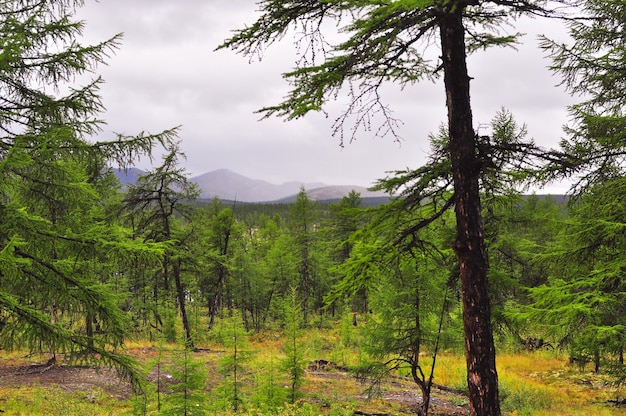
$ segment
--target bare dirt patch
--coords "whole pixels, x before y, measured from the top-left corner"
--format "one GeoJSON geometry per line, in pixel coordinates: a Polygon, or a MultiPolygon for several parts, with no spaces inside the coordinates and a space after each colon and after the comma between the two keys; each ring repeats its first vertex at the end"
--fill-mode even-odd
{"type": "Polygon", "coordinates": [[[132,389],[129,383],[119,377],[117,371],[109,368],[77,367],[62,365],[41,365],[37,364],[25,365],[12,365],[0,361],[0,387],[11,388],[17,388],[37,386],[51,386],[60,388],[69,392],[87,392],[100,389],[110,396],[122,400],[130,399],[132,393],[132,389]]]}

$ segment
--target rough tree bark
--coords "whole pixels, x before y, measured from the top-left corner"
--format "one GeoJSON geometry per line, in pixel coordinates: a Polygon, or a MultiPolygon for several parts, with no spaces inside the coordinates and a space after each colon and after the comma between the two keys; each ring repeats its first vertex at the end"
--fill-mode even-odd
{"type": "Polygon", "coordinates": [[[495,350],[490,319],[490,302],[487,289],[487,278],[488,262],[484,238],[479,189],[479,178],[481,170],[481,162],[478,156],[476,138],[472,123],[472,114],[470,102],[470,78],[467,71],[464,27],[462,17],[462,7],[455,11],[447,12],[440,20],[440,34],[443,54],[442,58],[450,140],[449,145],[454,181],[457,234],[454,248],[459,263],[462,292],[463,314],[468,384],[470,400],[470,414],[482,416],[500,416],[500,412],[497,373],[495,369],[495,350]]]}

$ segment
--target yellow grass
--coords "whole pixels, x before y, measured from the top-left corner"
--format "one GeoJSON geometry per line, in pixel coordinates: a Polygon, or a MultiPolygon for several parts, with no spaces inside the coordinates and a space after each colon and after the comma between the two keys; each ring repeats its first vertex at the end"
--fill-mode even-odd
{"type": "Polygon", "coordinates": [[[86,391],[71,392],[55,386],[29,386],[18,388],[0,388],[0,407],[3,411],[2,415],[14,416],[49,415],[78,416],[92,416],[115,415],[126,413],[128,407],[128,403],[108,397],[106,393],[98,389],[86,391]]]}
{"type": "MultiPolygon", "coordinates": [[[[521,416],[553,415],[558,416],[580,416],[587,415],[610,416],[626,415],[626,410],[606,404],[607,400],[623,397],[626,393],[615,390],[605,375],[579,371],[578,367],[569,365],[566,356],[552,351],[499,353],[497,359],[503,414],[521,416]]],[[[105,391],[94,388],[87,391],[68,390],[55,386],[24,386],[17,388],[0,384],[0,409],[7,415],[70,415],[91,416],[130,414],[132,403],[107,396],[105,391]]],[[[283,414],[305,414],[302,409],[307,409],[306,414],[352,414],[354,409],[386,412],[392,414],[401,411],[399,405],[375,398],[365,404],[363,397],[365,387],[354,379],[331,372],[323,373],[309,372],[302,388],[304,405],[285,407],[283,414]]],[[[339,331],[311,329],[302,338],[306,360],[310,361],[324,359],[346,367],[356,366],[365,358],[362,350],[352,345],[343,343],[339,331]]],[[[284,338],[276,331],[249,336],[247,348],[255,352],[248,368],[247,389],[253,390],[256,376],[274,366],[279,377],[278,363],[283,356],[281,349],[284,338]]],[[[436,384],[462,389],[466,386],[465,359],[460,353],[444,352],[437,357],[434,380],[436,384]]],[[[127,352],[144,364],[153,363],[158,356],[166,363],[181,351],[179,345],[136,340],[126,343],[127,352]]],[[[198,346],[211,350],[193,355],[209,371],[208,384],[211,390],[221,382],[222,376],[216,373],[221,358],[228,353],[221,345],[208,342],[198,346]]],[[[28,365],[29,361],[46,360],[42,358],[24,359],[24,353],[7,353],[2,351],[0,362],[15,365],[28,365]]],[[[409,381],[394,388],[417,391],[416,386],[409,381]]],[[[421,361],[427,369],[431,359],[426,353],[421,361]]],[[[260,414],[250,406],[247,414],[260,414]]],[[[436,393],[439,398],[446,394],[436,393]]]]}
{"type": "MultiPolygon", "coordinates": [[[[590,371],[580,372],[578,367],[570,365],[566,355],[553,351],[537,351],[533,352],[507,353],[498,354],[497,363],[503,414],[535,416],[543,415],[566,416],[581,416],[596,415],[601,416],[626,415],[626,409],[616,407],[606,402],[617,397],[624,398],[626,391],[621,391],[611,385],[609,377],[603,374],[596,374],[590,371]]],[[[460,389],[465,388],[466,382],[465,357],[461,355],[443,352],[437,358],[434,380],[437,384],[460,389]]],[[[430,365],[430,358],[426,355],[422,361],[425,366],[430,365]]]]}
{"type": "Polygon", "coordinates": [[[587,415],[626,415],[626,409],[621,409],[606,403],[610,399],[615,399],[621,392],[611,385],[610,380],[606,375],[593,373],[589,371],[580,372],[578,368],[569,364],[566,356],[552,351],[537,351],[512,354],[502,354],[498,356],[498,365],[500,388],[504,395],[509,395],[509,400],[516,397],[519,402],[518,407],[522,407],[526,403],[538,410],[522,413],[514,404],[510,410],[515,414],[568,416],[587,415]]]}

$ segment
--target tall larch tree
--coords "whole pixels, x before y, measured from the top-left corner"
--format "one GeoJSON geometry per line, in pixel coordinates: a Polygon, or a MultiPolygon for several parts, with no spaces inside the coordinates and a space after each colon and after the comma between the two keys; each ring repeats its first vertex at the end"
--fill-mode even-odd
{"type": "Polygon", "coordinates": [[[301,117],[312,111],[325,111],[325,103],[346,91],[349,98],[348,108],[335,122],[334,131],[339,134],[343,145],[343,125],[354,120],[353,136],[373,125],[376,116],[384,116],[376,134],[397,133],[397,123],[382,100],[380,88],[387,80],[405,86],[443,73],[447,107],[449,139],[446,146],[452,165],[457,232],[454,248],[459,264],[462,292],[467,365],[471,415],[500,415],[495,354],[490,317],[490,303],[487,288],[487,274],[488,266],[481,211],[479,177],[484,166],[473,124],[470,96],[470,80],[466,60],[467,53],[494,45],[505,45],[515,42],[517,35],[499,35],[500,26],[524,14],[551,15],[542,1],[417,0],[399,1],[356,1],[265,0],[259,2],[260,18],[248,27],[237,32],[219,47],[230,48],[252,57],[261,56],[267,46],[280,40],[293,29],[300,54],[296,69],[283,75],[290,81],[293,88],[282,103],[260,109],[267,116],[275,115],[293,119],[301,117]],[[422,52],[430,46],[440,57],[433,62],[422,52]],[[332,30],[338,28],[341,33],[335,37],[323,34],[327,28],[332,30]]]}
{"type": "MultiPolygon", "coordinates": [[[[353,234],[365,224],[365,220],[364,209],[361,207],[362,201],[360,194],[353,190],[348,195],[343,197],[341,201],[329,204],[330,217],[324,225],[324,229],[327,230],[328,238],[332,243],[332,254],[333,259],[339,266],[350,258],[354,243],[350,238],[353,234]]],[[[365,313],[368,309],[368,304],[367,293],[363,288],[352,296],[352,313],[365,313]]],[[[355,314],[352,318],[356,319],[355,314]]],[[[333,302],[333,311],[335,306],[333,302]]]]}
{"type": "Polygon", "coordinates": [[[103,125],[97,114],[104,109],[97,91],[102,79],[92,74],[118,46],[121,37],[117,36],[95,45],[82,45],[79,40],[84,24],[74,19],[75,8],[83,4],[78,0],[22,0],[0,2],[0,38],[2,42],[0,53],[0,248],[0,279],[0,313],[6,325],[1,334],[3,346],[12,346],[18,340],[33,349],[42,344],[53,344],[58,351],[71,352],[90,350],[103,359],[137,376],[131,361],[113,350],[123,341],[125,331],[123,314],[109,293],[85,268],[95,257],[92,253],[106,250],[123,252],[122,244],[98,222],[102,217],[95,211],[83,216],[78,214],[86,201],[99,201],[97,190],[112,191],[96,184],[95,177],[105,173],[99,169],[112,164],[128,166],[142,153],[150,154],[156,143],[171,141],[172,131],[157,135],[121,136],[110,142],[92,141],[103,125]],[[74,327],[55,322],[56,302],[64,302],[66,316],[73,314],[97,318],[100,326],[109,332],[97,338],[89,329],[86,335],[74,327]],[[77,85],[77,78],[94,77],[82,85],[77,85]],[[44,304],[50,305],[45,311],[37,307],[44,304]],[[31,290],[28,295],[22,291],[27,287],[31,290]],[[38,295],[36,302],[32,303],[34,293],[38,295]]]}
{"type": "Polygon", "coordinates": [[[297,264],[298,280],[295,285],[300,293],[302,300],[302,308],[304,325],[308,323],[308,318],[312,305],[317,286],[319,282],[318,270],[316,260],[316,248],[315,233],[317,209],[317,205],[309,197],[304,188],[301,188],[291,209],[288,216],[288,224],[292,240],[294,255],[297,264]]]}
{"type": "Polygon", "coordinates": [[[184,230],[182,223],[191,217],[191,208],[190,203],[198,197],[199,193],[197,186],[189,181],[183,168],[179,167],[180,158],[184,157],[177,144],[173,144],[163,158],[162,165],[140,176],[136,182],[127,189],[124,204],[130,219],[134,223],[139,236],[147,241],[155,241],[167,244],[160,271],[156,274],[153,289],[156,295],[162,289],[167,296],[171,291],[171,284],[173,279],[175,291],[175,297],[180,313],[185,334],[185,345],[193,350],[194,344],[186,307],[186,291],[182,274],[184,254],[188,250],[186,238],[190,233],[184,230]]]}
{"type": "Polygon", "coordinates": [[[208,272],[200,282],[201,289],[206,297],[209,316],[209,328],[213,327],[216,319],[224,307],[233,308],[232,285],[231,279],[232,274],[234,251],[233,242],[239,237],[240,231],[234,215],[233,208],[225,206],[215,198],[207,213],[205,235],[203,239],[205,262],[208,272]]]}

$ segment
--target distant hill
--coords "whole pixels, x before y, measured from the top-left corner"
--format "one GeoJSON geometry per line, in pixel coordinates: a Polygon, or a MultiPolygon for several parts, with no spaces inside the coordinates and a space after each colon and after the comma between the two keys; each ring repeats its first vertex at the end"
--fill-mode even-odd
{"type": "Polygon", "coordinates": [[[323,186],[321,183],[305,183],[293,181],[277,185],[261,180],[249,178],[226,169],[220,169],[190,178],[190,180],[198,185],[201,191],[200,197],[207,199],[217,197],[221,199],[234,200],[245,202],[263,202],[274,201],[299,192],[301,185],[308,189],[323,186]]]}
{"type": "MultiPolygon", "coordinates": [[[[322,183],[308,183],[293,181],[277,185],[261,180],[249,178],[226,169],[220,169],[189,178],[190,181],[196,183],[201,191],[200,199],[211,199],[216,197],[223,200],[235,200],[241,202],[277,202],[286,203],[294,201],[302,186],[306,191],[308,196],[313,200],[319,201],[326,200],[338,200],[346,196],[353,190],[359,192],[363,198],[370,197],[385,197],[383,192],[372,192],[363,187],[346,185],[338,186],[329,186],[322,183]]],[[[147,173],[141,170],[132,168],[126,171],[113,169],[123,186],[134,183],[138,175],[147,173]]]]}
{"type": "Polygon", "coordinates": [[[124,188],[129,184],[134,184],[136,181],[139,175],[144,175],[147,173],[140,169],[134,168],[130,168],[125,170],[123,169],[116,168],[112,170],[124,188]]]}
{"type": "MultiPolygon", "coordinates": [[[[290,203],[294,201],[302,186],[304,187],[310,199],[316,201],[327,201],[332,202],[340,200],[353,190],[360,193],[364,206],[375,206],[388,201],[388,195],[381,191],[373,192],[364,187],[347,185],[331,186],[320,183],[306,183],[294,181],[277,185],[261,180],[252,179],[226,169],[219,169],[188,179],[198,185],[201,191],[200,199],[209,200],[215,198],[223,200],[251,203],[290,203]]],[[[139,175],[147,174],[142,169],[131,168],[127,170],[112,169],[123,186],[134,183],[139,175]]],[[[557,204],[566,205],[570,197],[564,195],[553,195],[537,194],[539,199],[552,198],[557,204]]],[[[525,199],[531,196],[525,194],[525,199]]]]}
{"type": "MultiPolygon", "coordinates": [[[[330,201],[339,200],[348,195],[353,191],[358,192],[362,198],[373,198],[380,197],[386,199],[387,195],[383,192],[373,192],[364,187],[344,185],[338,186],[325,186],[311,189],[305,188],[307,195],[311,200],[318,201],[330,201]]],[[[294,194],[281,199],[275,202],[289,203],[295,201],[297,194],[294,194]]]]}

